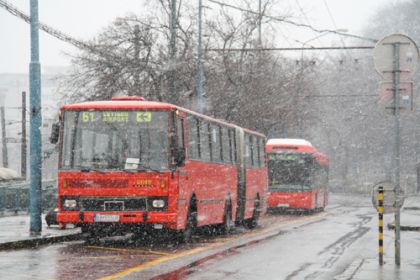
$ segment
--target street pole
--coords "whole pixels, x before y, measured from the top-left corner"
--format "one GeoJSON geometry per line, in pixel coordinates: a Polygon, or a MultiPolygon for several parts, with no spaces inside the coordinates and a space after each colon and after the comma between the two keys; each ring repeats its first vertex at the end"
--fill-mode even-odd
{"type": "Polygon", "coordinates": [[[175,103],[176,99],[176,79],[175,75],[176,71],[176,59],[175,61],[176,53],[176,0],[171,0],[171,4],[170,25],[170,64],[169,83],[170,99],[171,103],[175,103]]]}
{"type": "Polygon", "coordinates": [[[26,93],[24,90],[22,93],[22,105],[21,130],[21,176],[26,182],[27,174],[27,153],[26,132],[26,93]]]}
{"type": "Polygon", "coordinates": [[[393,43],[393,69],[392,74],[393,78],[393,89],[395,121],[395,182],[395,186],[394,190],[396,195],[395,228],[395,265],[400,266],[400,213],[399,203],[400,195],[400,121],[399,86],[400,64],[399,66],[400,54],[400,43],[393,43]]]}
{"type": "Polygon", "coordinates": [[[1,105],[0,110],[1,120],[2,138],[2,154],[3,166],[4,168],[8,168],[8,161],[7,144],[6,133],[5,114],[5,109],[3,105],[1,105]]]}
{"type": "Polygon", "coordinates": [[[202,38],[202,0],[198,0],[198,43],[197,56],[198,54],[197,61],[197,110],[199,113],[203,113],[204,106],[203,103],[203,90],[204,92],[203,85],[203,59],[202,38]]]}
{"type": "Polygon", "coordinates": [[[41,215],[41,196],[42,192],[41,188],[42,172],[42,161],[41,154],[42,148],[40,127],[42,123],[41,112],[41,84],[39,54],[39,30],[38,7],[38,0],[30,0],[30,11],[31,46],[30,79],[30,164],[30,176],[31,180],[30,185],[30,201],[29,205],[30,219],[30,235],[40,235],[42,230],[41,215]]]}
{"type": "Polygon", "coordinates": [[[140,59],[139,61],[140,48],[139,44],[140,38],[140,29],[138,24],[137,23],[134,27],[134,59],[135,67],[134,72],[135,70],[134,77],[134,87],[135,87],[134,91],[129,91],[129,96],[136,95],[141,96],[139,71],[140,69],[140,59]]]}

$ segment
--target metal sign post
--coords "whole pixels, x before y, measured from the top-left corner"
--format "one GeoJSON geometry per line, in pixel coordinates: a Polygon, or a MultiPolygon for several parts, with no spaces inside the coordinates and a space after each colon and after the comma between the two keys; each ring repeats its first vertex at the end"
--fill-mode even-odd
{"type": "MultiPolygon", "coordinates": [[[[391,44],[393,48],[393,69],[392,73],[393,79],[393,90],[395,114],[395,174],[395,186],[394,190],[396,194],[397,201],[400,191],[400,101],[399,95],[400,67],[399,61],[400,59],[400,44],[405,44],[400,42],[396,42],[391,44]]],[[[401,250],[400,241],[400,208],[396,206],[395,219],[395,264],[399,266],[400,264],[400,248],[401,250]]]]}
{"type": "MultiPolygon", "coordinates": [[[[405,93],[401,102],[400,90],[401,86],[400,81],[406,82],[412,76],[413,76],[418,64],[419,56],[418,48],[412,39],[402,34],[395,34],[386,37],[379,41],[375,47],[374,52],[374,60],[376,69],[381,76],[385,79],[385,83],[392,83],[392,95],[393,99],[392,106],[387,107],[393,110],[395,123],[394,176],[395,181],[394,190],[397,206],[400,204],[401,193],[400,182],[400,110],[405,108],[400,106],[405,105],[410,97],[405,93]]],[[[395,206],[395,265],[400,266],[400,208],[395,206]]],[[[380,92],[380,96],[386,96],[387,92],[380,92]]],[[[389,90],[385,85],[382,89],[389,90]]]]}

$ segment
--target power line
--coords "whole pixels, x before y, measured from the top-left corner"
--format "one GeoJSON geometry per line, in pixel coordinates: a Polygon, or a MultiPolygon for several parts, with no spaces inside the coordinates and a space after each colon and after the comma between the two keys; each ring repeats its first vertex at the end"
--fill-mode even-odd
{"type": "Polygon", "coordinates": [[[307,95],[302,97],[325,98],[333,98],[350,97],[378,97],[378,94],[357,94],[343,95],[332,94],[328,95],[307,95]]]}
{"type": "Polygon", "coordinates": [[[362,49],[372,49],[375,47],[373,46],[347,46],[345,47],[314,47],[306,48],[296,47],[274,48],[224,48],[207,48],[206,51],[212,51],[216,52],[225,51],[299,51],[306,51],[327,50],[341,50],[362,49]]]}
{"type": "MultiPolygon", "coordinates": [[[[325,6],[329,16],[332,22],[335,29],[338,29],[336,23],[336,22],[327,3],[326,0],[323,0],[323,2],[325,6]]],[[[342,37],[340,37],[341,42],[344,47],[345,47],[345,45],[344,41],[342,37]]]]}
{"type": "MultiPolygon", "coordinates": [[[[88,44],[74,38],[68,35],[67,35],[60,31],[43,23],[39,22],[39,29],[40,29],[49,34],[61,40],[71,44],[77,47],[78,48],[88,49],[92,49],[92,47],[88,44]]],[[[6,10],[11,14],[23,20],[27,23],[30,24],[30,16],[29,16],[21,11],[17,8],[9,3],[3,0],[0,0],[0,7],[4,8],[6,10]]]]}
{"type": "MultiPolygon", "coordinates": [[[[276,17],[264,14],[262,16],[273,20],[282,22],[290,24],[298,27],[302,27],[311,29],[311,30],[319,33],[323,33],[327,32],[330,33],[334,33],[343,36],[355,38],[376,43],[379,40],[375,39],[361,36],[357,35],[340,32],[335,30],[325,29],[317,29],[310,25],[296,22],[284,19],[285,18],[276,17]]],[[[259,15],[259,13],[258,12],[246,9],[236,6],[229,4],[224,3],[214,0],[208,0],[206,1],[211,2],[219,5],[223,7],[224,6],[244,12],[250,13],[252,14],[259,15]]]]}

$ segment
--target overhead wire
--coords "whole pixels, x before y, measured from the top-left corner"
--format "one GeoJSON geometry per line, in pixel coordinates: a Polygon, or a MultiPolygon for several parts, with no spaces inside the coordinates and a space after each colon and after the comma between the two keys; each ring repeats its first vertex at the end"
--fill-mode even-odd
{"type": "MultiPolygon", "coordinates": [[[[336,24],[335,20],[327,3],[326,0],[323,0],[323,2],[325,6],[329,16],[332,22],[335,29],[339,29],[338,28],[336,24]]],[[[344,47],[346,46],[344,41],[342,37],[340,35],[340,39],[343,46],[344,47]]]]}
{"type": "MultiPolygon", "coordinates": [[[[334,33],[342,36],[356,38],[361,40],[368,41],[375,43],[379,40],[376,39],[362,36],[351,34],[341,32],[336,30],[326,29],[319,29],[307,24],[302,23],[298,23],[293,21],[288,20],[284,18],[272,16],[265,14],[264,13],[263,17],[270,18],[270,19],[282,22],[296,26],[301,27],[307,28],[319,33],[324,33],[326,32],[330,33],[334,33]]],[[[259,13],[255,11],[250,10],[233,5],[225,3],[215,0],[206,0],[209,2],[234,9],[244,12],[259,15],[259,13]]]]}

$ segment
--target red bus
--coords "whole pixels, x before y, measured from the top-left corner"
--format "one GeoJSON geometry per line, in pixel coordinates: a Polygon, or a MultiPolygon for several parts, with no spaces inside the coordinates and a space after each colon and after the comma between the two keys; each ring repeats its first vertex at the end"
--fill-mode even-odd
{"type": "Polygon", "coordinates": [[[269,139],[266,144],[266,148],[268,160],[269,185],[268,200],[267,204],[269,209],[286,210],[288,209],[299,210],[322,211],[327,206],[328,200],[328,177],[329,161],[327,157],[315,149],[310,142],[303,139],[269,139]]]}
{"type": "Polygon", "coordinates": [[[196,227],[218,224],[224,232],[228,232],[235,224],[245,224],[251,228],[256,226],[260,213],[266,210],[264,202],[267,186],[267,169],[265,161],[265,136],[261,134],[167,103],[145,101],[140,97],[129,97],[125,96],[106,101],[97,101],[61,106],[60,124],[56,125],[51,137],[53,142],[59,142],[60,158],[58,177],[58,221],[62,227],[70,223],[81,227],[83,232],[93,235],[95,231],[126,230],[140,232],[147,228],[175,230],[187,241],[196,227]]]}

